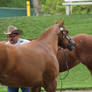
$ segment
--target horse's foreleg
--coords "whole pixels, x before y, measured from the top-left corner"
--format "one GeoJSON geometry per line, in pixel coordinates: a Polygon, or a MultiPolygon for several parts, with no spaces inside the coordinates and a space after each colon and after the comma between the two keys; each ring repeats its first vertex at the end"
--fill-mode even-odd
{"type": "Polygon", "coordinates": [[[45,90],[48,92],[56,92],[57,82],[56,80],[49,82],[46,86],[45,90]]]}
{"type": "Polygon", "coordinates": [[[41,87],[31,87],[30,90],[30,92],[41,92],[41,87]]]}

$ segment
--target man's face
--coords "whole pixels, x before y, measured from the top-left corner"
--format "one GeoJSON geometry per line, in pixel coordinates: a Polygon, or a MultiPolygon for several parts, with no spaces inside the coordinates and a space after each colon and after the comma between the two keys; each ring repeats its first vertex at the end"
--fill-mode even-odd
{"type": "Polygon", "coordinates": [[[17,43],[18,39],[18,35],[14,34],[9,34],[8,36],[8,40],[9,40],[11,44],[13,44],[17,43]]]}

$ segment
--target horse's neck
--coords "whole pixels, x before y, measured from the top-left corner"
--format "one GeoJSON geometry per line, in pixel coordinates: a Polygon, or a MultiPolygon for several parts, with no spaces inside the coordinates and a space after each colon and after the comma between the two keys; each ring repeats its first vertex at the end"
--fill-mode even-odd
{"type": "Polygon", "coordinates": [[[67,50],[59,50],[58,53],[58,58],[57,56],[59,63],[59,68],[60,72],[63,72],[69,69],[70,69],[80,63],[79,61],[78,63],[74,52],[72,51],[70,51],[66,49],[67,50]]]}
{"type": "Polygon", "coordinates": [[[57,32],[53,27],[43,33],[40,38],[40,40],[47,40],[45,41],[50,42],[51,40],[51,43],[53,39],[54,41],[57,35],[56,34],[57,32]]]}
{"type": "Polygon", "coordinates": [[[52,27],[53,28],[51,28],[42,35],[39,39],[41,41],[45,43],[55,49],[56,48],[57,48],[58,39],[57,36],[57,30],[52,27]]]}

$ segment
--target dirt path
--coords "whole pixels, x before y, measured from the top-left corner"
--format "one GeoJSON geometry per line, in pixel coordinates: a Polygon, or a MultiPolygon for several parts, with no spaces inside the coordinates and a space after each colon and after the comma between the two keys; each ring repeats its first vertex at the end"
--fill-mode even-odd
{"type": "MultiPolygon", "coordinates": [[[[66,91],[61,91],[62,92],[92,92],[92,90],[68,90],[66,91]]],[[[57,92],[61,92],[59,91],[57,91],[57,92]]]]}

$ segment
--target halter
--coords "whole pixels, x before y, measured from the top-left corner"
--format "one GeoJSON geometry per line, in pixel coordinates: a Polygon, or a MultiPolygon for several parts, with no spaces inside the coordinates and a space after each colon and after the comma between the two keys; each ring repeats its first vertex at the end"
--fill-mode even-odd
{"type": "Polygon", "coordinates": [[[66,38],[70,43],[71,38],[65,34],[64,29],[63,27],[60,27],[60,33],[61,31],[63,35],[63,39],[66,38]]]}
{"type": "Polygon", "coordinates": [[[65,37],[68,41],[69,43],[69,49],[72,50],[73,50],[75,45],[76,45],[74,41],[72,40],[70,36],[66,35],[65,31],[63,27],[60,27],[60,32],[62,33],[63,37],[62,36],[63,40],[62,38],[63,41],[65,37]]]}

